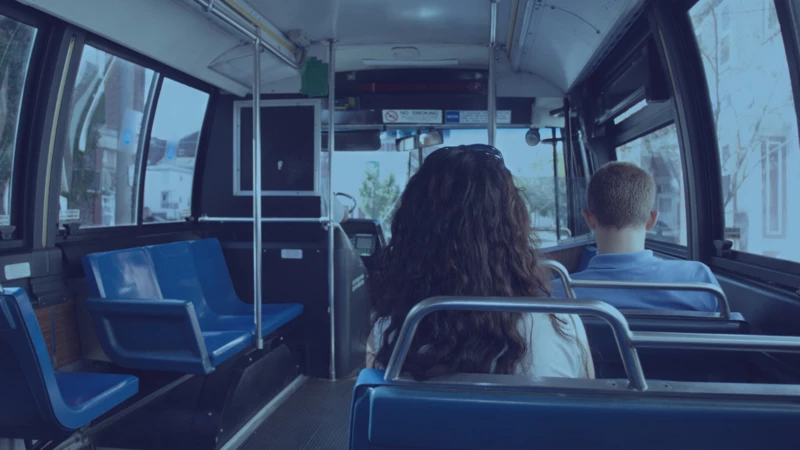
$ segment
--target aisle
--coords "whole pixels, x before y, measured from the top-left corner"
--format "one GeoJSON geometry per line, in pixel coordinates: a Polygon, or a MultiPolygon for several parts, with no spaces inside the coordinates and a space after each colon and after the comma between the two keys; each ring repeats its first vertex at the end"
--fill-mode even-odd
{"type": "Polygon", "coordinates": [[[309,379],[294,393],[260,426],[252,434],[239,449],[244,450],[269,450],[273,449],[286,450],[331,450],[346,449],[348,445],[349,418],[354,380],[345,380],[333,382],[317,379],[309,379]]]}

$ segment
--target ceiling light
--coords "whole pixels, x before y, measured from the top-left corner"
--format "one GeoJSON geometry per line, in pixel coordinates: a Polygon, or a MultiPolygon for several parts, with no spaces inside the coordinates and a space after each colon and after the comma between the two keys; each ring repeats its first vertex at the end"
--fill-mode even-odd
{"type": "Polygon", "coordinates": [[[459,61],[455,59],[433,60],[392,60],[370,59],[363,59],[362,61],[364,65],[371,66],[447,66],[458,65],[459,61]]]}

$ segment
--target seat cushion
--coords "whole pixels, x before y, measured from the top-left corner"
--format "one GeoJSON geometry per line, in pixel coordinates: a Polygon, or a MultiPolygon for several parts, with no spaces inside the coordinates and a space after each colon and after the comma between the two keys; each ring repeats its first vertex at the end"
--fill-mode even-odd
{"type": "MultiPolygon", "coordinates": [[[[300,315],[303,309],[301,304],[262,304],[262,334],[266,335],[275,331],[282,326],[300,315]]],[[[213,326],[213,330],[254,330],[254,319],[252,315],[226,315],[218,316],[213,326]]]]}
{"type": "Polygon", "coordinates": [[[250,346],[253,341],[253,334],[249,331],[240,331],[208,331],[202,333],[208,353],[212,365],[217,366],[224,361],[250,346]]]}
{"type": "Polygon", "coordinates": [[[74,372],[55,372],[56,380],[64,402],[68,407],[85,411],[92,410],[97,412],[92,416],[97,417],[136,394],[138,390],[138,380],[135,376],[125,375],[92,373],[74,372]]]}

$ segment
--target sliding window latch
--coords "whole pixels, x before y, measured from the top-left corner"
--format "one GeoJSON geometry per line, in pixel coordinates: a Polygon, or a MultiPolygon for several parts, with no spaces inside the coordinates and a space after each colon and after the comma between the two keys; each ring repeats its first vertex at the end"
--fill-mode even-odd
{"type": "Polygon", "coordinates": [[[715,240],[713,243],[715,248],[715,252],[717,257],[727,257],[731,256],[731,251],[733,244],[733,242],[729,240],[715,240]]]}

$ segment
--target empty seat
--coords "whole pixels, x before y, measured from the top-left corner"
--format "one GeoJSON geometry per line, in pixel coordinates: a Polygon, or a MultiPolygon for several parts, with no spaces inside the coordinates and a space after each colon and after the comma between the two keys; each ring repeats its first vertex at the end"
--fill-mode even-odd
{"type": "Polygon", "coordinates": [[[137,393],[139,380],[134,376],[110,374],[72,372],[54,372],[43,336],[28,297],[22,289],[8,288],[0,296],[0,438],[25,439],[49,439],[58,437],[84,426],[137,393]]]}
{"type": "MultiPolygon", "coordinates": [[[[351,409],[350,450],[409,449],[517,449],[530,448],[575,450],[591,448],[618,449],[796,449],[795,423],[800,419],[800,405],[777,398],[770,400],[754,395],[733,395],[735,388],[721,388],[714,394],[704,396],[689,393],[693,387],[674,384],[671,392],[655,389],[651,392],[633,392],[621,385],[613,388],[605,380],[535,380],[522,387],[489,387],[484,382],[493,376],[460,377],[459,384],[442,385],[432,382],[418,383],[408,382],[394,383],[383,381],[383,371],[366,370],[361,373],[355,386],[351,409]]],[[[694,383],[694,390],[703,388],[694,383]]]]}
{"type": "MultiPolygon", "coordinates": [[[[743,382],[748,381],[748,355],[731,354],[702,350],[684,350],[643,348],[638,351],[646,375],[651,378],[679,381],[710,381],[743,382]]],[[[722,319],[717,313],[645,311],[623,311],[632,331],[645,331],[717,334],[749,334],[749,326],[740,313],[731,313],[730,319],[722,319]]],[[[614,335],[610,326],[601,318],[584,316],[583,320],[594,359],[596,377],[601,378],[614,378],[623,377],[625,372],[614,335]]]]}
{"type": "MultiPolygon", "coordinates": [[[[191,242],[182,242],[94,254],[84,257],[84,266],[92,294],[101,298],[89,298],[87,304],[102,346],[112,360],[124,367],[204,374],[213,371],[214,367],[245,349],[253,342],[253,327],[252,306],[241,302],[235,294],[219,243],[215,238],[196,246],[191,242]]],[[[262,334],[270,333],[299,315],[303,306],[295,304],[265,304],[262,310],[262,334]]]]}
{"type": "MultiPolygon", "coordinates": [[[[189,241],[146,247],[151,257],[158,283],[165,298],[179,298],[191,301],[195,307],[202,330],[253,329],[253,305],[242,302],[236,294],[224,257],[220,243],[216,238],[195,241],[189,241]]],[[[288,303],[262,303],[262,334],[267,335],[300,315],[303,310],[302,304],[288,303]]]]}

